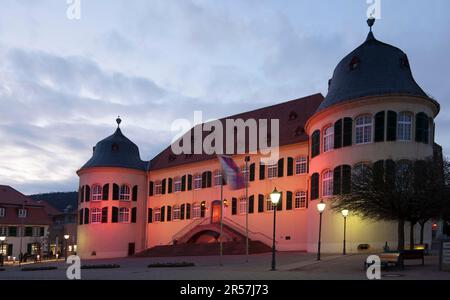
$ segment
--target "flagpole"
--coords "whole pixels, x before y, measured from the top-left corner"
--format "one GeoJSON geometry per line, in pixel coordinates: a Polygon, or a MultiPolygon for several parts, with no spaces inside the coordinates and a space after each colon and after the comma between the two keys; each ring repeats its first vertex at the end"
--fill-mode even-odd
{"type": "Polygon", "coordinates": [[[223,179],[224,181],[223,167],[221,170],[221,179],[220,198],[221,207],[220,214],[220,242],[220,266],[224,265],[223,264],[222,262],[223,250],[223,209],[223,179]]]}
{"type": "Polygon", "coordinates": [[[248,163],[251,157],[247,156],[245,158],[245,163],[246,175],[244,179],[245,179],[245,187],[246,207],[246,261],[248,264],[249,260],[249,239],[248,220],[249,208],[248,189],[249,174],[248,163]]]}

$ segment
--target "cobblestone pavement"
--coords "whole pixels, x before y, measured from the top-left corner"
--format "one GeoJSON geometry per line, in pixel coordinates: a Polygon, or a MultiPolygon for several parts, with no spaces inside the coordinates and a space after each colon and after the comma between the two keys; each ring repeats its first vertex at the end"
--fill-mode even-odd
{"type": "MultiPolygon", "coordinates": [[[[245,256],[223,256],[223,266],[219,266],[219,256],[197,257],[151,258],[126,258],[82,261],[82,264],[119,264],[121,268],[115,269],[80,270],[82,279],[106,279],[147,280],[151,279],[188,280],[198,279],[203,280],[231,280],[235,279],[250,280],[265,280],[284,279],[297,280],[320,279],[342,279],[363,280],[367,278],[362,266],[367,255],[322,255],[322,261],[317,261],[315,255],[310,253],[288,252],[277,253],[277,271],[270,271],[271,259],[271,253],[251,255],[247,263],[245,256]],[[196,267],[176,268],[147,268],[148,263],[163,262],[179,262],[181,261],[194,262],[196,267]]],[[[404,271],[398,270],[382,271],[382,279],[445,279],[450,280],[450,273],[438,271],[438,256],[426,256],[425,266],[421,266],[419,261],[408,261],[404,271]]],[[[58,266],[57,270],[23,272],[19,266],[6,266],[4,271],[0,271],[0,280],[15,279],[66,279],[66,271],[67,265],[60,261],[39,264],[43,266],[58,266]]]]}

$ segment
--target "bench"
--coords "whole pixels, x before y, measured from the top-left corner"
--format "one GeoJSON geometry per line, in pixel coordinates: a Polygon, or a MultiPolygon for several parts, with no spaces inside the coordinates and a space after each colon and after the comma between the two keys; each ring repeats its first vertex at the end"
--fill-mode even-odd
{"type": "MultiPolygon", "coordinates": [[[[423,249],[418,250],[403,250],[400,252],[389,252],[378,254],[380,261],[381,267],[385,269],[392,267],[400,267],[404,271],[404,260],[422,260],[422,265],[425,265],[424,258],[425,254],[423,249]]],[[[369,265],[365,260],[364,265],[365,269],[369,268],[370,263],[369,265]]]]}

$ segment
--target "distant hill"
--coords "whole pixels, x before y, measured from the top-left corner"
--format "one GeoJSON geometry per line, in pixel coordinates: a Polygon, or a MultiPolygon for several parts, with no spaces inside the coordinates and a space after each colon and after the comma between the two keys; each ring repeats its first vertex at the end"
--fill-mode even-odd
{"type": "Polygon", "coordinates": [[[62,211],[69,205],[71,205],[72,209],[70,210],[76,210],[77,208],[78,202],[78,193],[76,192],[55,192],[53,193],[47,193],[41,194],[29,195],[30,198],[37,201],[45,201],[57,209],[61,211],[62,211]]]}

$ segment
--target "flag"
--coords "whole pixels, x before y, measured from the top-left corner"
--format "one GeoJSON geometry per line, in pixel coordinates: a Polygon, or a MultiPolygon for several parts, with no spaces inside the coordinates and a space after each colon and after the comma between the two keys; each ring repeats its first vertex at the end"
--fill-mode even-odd
{"type": "Polygon", "coordinates": [[[245,187],[245,183],[244,178],[241,173],[239,168],[230,156],[220,155],[218,155],[219,160],[221,164],[227,183],[231,185],[231,189],[235,190],[244,188],[245,187]]]}

